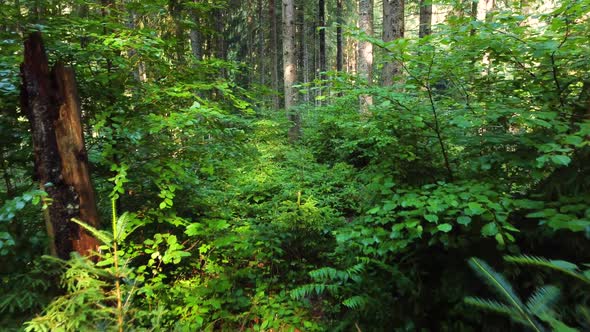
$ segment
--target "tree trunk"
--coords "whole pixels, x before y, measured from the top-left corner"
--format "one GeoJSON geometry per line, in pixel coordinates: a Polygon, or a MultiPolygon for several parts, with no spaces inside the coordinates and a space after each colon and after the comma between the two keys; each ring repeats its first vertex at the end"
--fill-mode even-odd
{"type": "Polygon", "coordinates": [[[175,47],[176,59],[177,63],[184,63],[184,51],[185,47],[184,36],[184,30],[182,24],[182,3],[177,0],[169,0],[169,11],[175,26],[175,47]]]}
{"type": "Polygon", "coordinates": [[[326,66],[326,47],[325,14],[325,4],[324,0],[319,0],[319,9],[318,7],[319,16],[318,14],[319,22],[319,67],[321,75],[320,76],[322,79],[325,78],[326,66]]]}
{"type": "MultiPolygon", "coordinates": [[[[201,60],[202,52],[202,39],[201,34],[199,30],[199,26],[200,22],[196,9],[191,8],[190,13],[193,26],[191,28],[189,33],[189,37],[191,46],[191,52],[193,56],[197,61],[201,60]]],[[[193,1],[196,3],[196,0],[193,1]]]]}
{"type": "MultiPolygon", "coordinates": [[[[299,49],[301,53],[300,54],[300,65],[301,70],[298,72],[302,73],[302,80],[305,86],[309,83],[309,74],[310,70],[309,59],[309,43],[306,39],[307,33],[309,32],[307,23],[305,19],[305,14],[304,1],[302,1],[302,5],[298,12],[299,20],[301,23],[300,36],[300,40],[299,38],[301,44],[299,49]]],[[[303,97],[305,103],[310,103],[310,89],[306,87],[303,97]]]]}
{"type": "Polygon", "coordinates": [[[270,37],[271,47],[270,51],[271,61],[271,81],[273,93],[272,101],[273,107],[276,111],[280,108],[279,99],[279,92],[278,69],[278,53],[277,28],[276,9],[275,0],[269,0],[269,7],[270,37]]]}
{"type": "Polygon", "coordinates": [[[48,228],[50,238],[53,238],[57,256],[68,260],[70,252],[75,251],[86,256],[98,249],[98,241],[70,219],[77,218],[97,228],[98,219],[94,194],[90,180],[87,155],[84,145],[81,124],[80,109],[73,71],[58,64],[49,72],[47,59],[42,41],[41,34],[37,32],[31,34],[25,42],[24,62],[21,67],[22,82],[21,95],[21,105],[30,122],[35,158],[35,174],[41,185],[48,193],[51,200],[47,215],[49,219],[48,228]]]}
{"type": "Polygon", "coordinates": [[[422,38],[426,36],[431,34],[432,28],[432,4],[431,0],[420,0],[419,23],[419,37],[422,38]]]}
{"type": "Polygon", "coordinates": [[[257,0],[258,22],[257,29],[256,29],[258,36],[258,52],[257,57],[259,76],[259,84],[263,86],[265,82],[266,70],[265,65],[264,42],[263,21],[264,17],[263,16],[263,9],[262,0],[257,0]]]}
{"type": "Polygon", "coordinates": [[[342,0],[337,0],[337,9],[336,13],[337,17],[336,38],[336,69],[339,73],[343,71],[343,38],[342,31],[343,19],[343,15],[342,0]]]}
{"type": "MultiPolygon", "coordinates": [[[[404,37],[404,0],[383,0],[383,41],[388,42],[404,37]]],[[[398,61],[390,62],[385,62],[383,69],[383,76],[382,80],[384,86],[391,86],[393,83],[393,78],[401,74],[401,65],[398,61]]]]}
{"type": "Polygon", "coordinates": [[[294,141],[300,137],[300,116],[297,112],[293,110],[297,99],[296,92],[293,86],[296,80],[297,74],[296,62],[297,62],[295,51],[296,51],[295,32],[295,11],[294,0],[282,0],[283,8],[282,12],[283,30],[283,65],[284,87],[284,96],[285,108],[288,120],[292,122],[289,132],[289,140],[294,141]]]}
{"type": "MultiPolygon", "coordinates": [[[[359,77],[369,85],[371,85],[372,81],[373,53],[373,45],[368,41],[363,40],[358,42],[358,59],[357,64],[359,77]]],[[[359,30],[369,36],[372,36],[373,32],[373,0],[359,0],[359,30]]],[[[369,106],[373,104],[372,96],[368,95],[359,95],[360,113],[367,114],[369,106]]]]}
{"type": "MultiPolygon", "coordinates": [[[[146,67],[144,62],[140,60],[134,61],[133,58],[137,56],[137,52],[134,48],[130,48],[127,53],[128,57],[134,62],[137,63],[137,67],[133,71],[134,79],[138,82],[142,83],[147,82],[147,74],[146,67]]],[[[130,30],[134,31],[137,27],[137,15],[132,9],[129,13],[129,20],[127,25],[130,30]]]]}

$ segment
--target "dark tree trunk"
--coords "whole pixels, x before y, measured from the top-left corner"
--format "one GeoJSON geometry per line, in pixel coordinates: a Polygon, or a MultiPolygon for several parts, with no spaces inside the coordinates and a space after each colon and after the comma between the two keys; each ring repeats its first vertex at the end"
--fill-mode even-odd
{"type": "Polygon", "coordinates": [[[34,150],[36,178],[48,193],[51,200],[47,215],[49,219],[48,228],[50,238],[54,239],[55,252],[60,258],[67,259],[72,250],[84,255],[89,255],[98,249],[98,241],[71,220],[73,217],[79,219],[94,227],[98,226],[98,219],[94,194],[89,175],[87,154],[85,149],[81,126],[80,109],[73,71],[58,63],[50,73],[48,63],[40,33],[32,33],[25,42],[24,62],[21,67],[22,82],[21,95],[21,105],[30,122],[34,150]]]}
{"type": "Polygon", "coordinates": [[[182,25],[182,3],[176,0],[169,0],[169,11],[171,15],[174,22],[175,28],[175,47],[176,59],[177,63],[184,63],[184,52],[185,48],[184,35],[184,29],[182,25]]]}
{"type": "Polygon", "coordinates": [[[319,6],[318,10],[319,14],[319,29],[320,27],[319,34],[319,67],[321,75],[319,76],[323,79],[325,77],[324,73],[326,70],[326,43],[325,20],[325,0],[319,0],[319,6]]]}
{"type": "Polygon", "coordinates": [[[200,19],[197,12],[196,8],[191,8],[190,13],[190,17],[193,25],[190,30],[189,35],[190,42],[191,46],[191,50],[193,57],[197,60],[201,60],[202,56],[202,38],[201,33],[199,29],[200,23],[200,19]]]}
{"type": "Polygon", "coordinates": [[[278,53],[277,28],[276,7],[275,0],[269,0],[270,36],[271,48],[270,52],[271,58],[271,81],[273,93],[272,102],[274,110],[278,110],[280,106],[279,99],[279,89],[278,66],[278,53]]]}
{"type": "MultiPolygon", "coordinates": [[[[404,0],[383,0],[383,41],[388,42],[404,37],[404,32],[405,28],[404,21],[404,0]]],[[[384,86],[391,86],[394,81],[394,77],[401,75],[401,63],[395,61],[389,61],[384,64],[383,69],[382,81],[384,86]]]]}
{"type": "Polygon", "coordinates": [[[336,47],[337,51],[336,58],[336,69],[339,73],[343,71],[343,38],[342,31],[343,19],[343,15],[342,0],[337,0],[337,14],[336,12],[337,17],[336,40],[336,47]]]}
{"type": "Polygon", "coordinates": [[[432,5],[431,0],[420,0],[419,19],[419,37],[422,38],[426,36],[431,34],[432,18],[432,5]]]}

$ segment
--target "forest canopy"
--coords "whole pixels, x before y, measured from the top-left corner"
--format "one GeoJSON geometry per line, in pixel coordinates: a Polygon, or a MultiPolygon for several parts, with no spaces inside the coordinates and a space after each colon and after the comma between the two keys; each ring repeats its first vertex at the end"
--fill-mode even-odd
{"type": "Polygon", "coordinates": [[[15,331],[590,331],[590,1],[484,0],[281,0],[14,0],[0,3],[0,330],[15,331]]]}

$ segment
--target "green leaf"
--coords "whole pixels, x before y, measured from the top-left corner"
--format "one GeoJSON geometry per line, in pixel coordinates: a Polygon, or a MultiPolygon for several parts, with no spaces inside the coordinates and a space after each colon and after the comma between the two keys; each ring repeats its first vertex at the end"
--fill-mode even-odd
{"type": "Polygon", "coordinates": [[[495,238],[499,245],[504,246],[505,244],[504,238],[503,238],[502,234],[499,233],[495,235],[495,238]]]}
{"type": "Polygon", "coordinates": [[[553,155],[549,158],[551,158],[551,160],[554,164],[562,166],[566,166],[570,164],[571,160],[571,158],[567,156],[563,155],[553,155]]]}
{"type": "Polygon", "coordinates": [[[457,218],[457,222],[462,225],[464,225],[466,226],[470,224],[472,220],[469,216],[461,216],[457,218]]]}
{"type": "Polygon", "coordinates": [[[448,224],[449,223],[445,223],[437,226],[438,230],[439,230],[446,233],[452,230],[452,225],[448,224]]]}
{"type": "Polygon", "coordinates": [[[464,213],[471,216],[476,215],[480,215],[486,211],[482,206],[480,203],[475,202],[471,202],[466,206],[468,206],[467,209],[465,209],[464,213]]]}
{"type": "Polygon", "coordinates": [[[15,206],[17,210],[20,210],[24,208],[25,204],[25,202],[21,200],[17,200],[15,206]]]}
{"type": "Polygon", "coordinates": [[[497,226],[495,222],[490,222],[482,227],[481,232],[482,235],[487,236],[495,236],[497,233],[498,235],[498,230],[497,226]]]}
{"type": "Polygon", "coordinates": [[[426,214],[425,216],[424,214],[424,217],[427,221],[435,223],[436,221],[437,223],[439,219],[437,215],[430,214],[426,214]]]}

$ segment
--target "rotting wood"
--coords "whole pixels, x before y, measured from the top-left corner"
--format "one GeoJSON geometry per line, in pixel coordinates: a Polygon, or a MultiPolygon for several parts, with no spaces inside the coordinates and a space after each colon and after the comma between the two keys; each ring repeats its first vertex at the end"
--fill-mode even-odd
{"type": "Polygon", "coordinates": [[[54,239],[55,250],[59,258],[68,259],[71,252],[75,251],[83,255],[89,255],[98,249],[98,241],[70,219],[77,218],[95,227],[98,223],[95,200],[88,169],[88,162],[84,146],[80,117],[80,109],[73,71],[58,63],[50,73],[47,59],[40,32],[33,32],[25,41],[24,61],[21,67],[22,84],[21,91],[21,106],[30,121],[35,163],[35,178],[47,192],[50,199],[47,215],[52,227],[48,227],[49,237],[54,239]]]}

